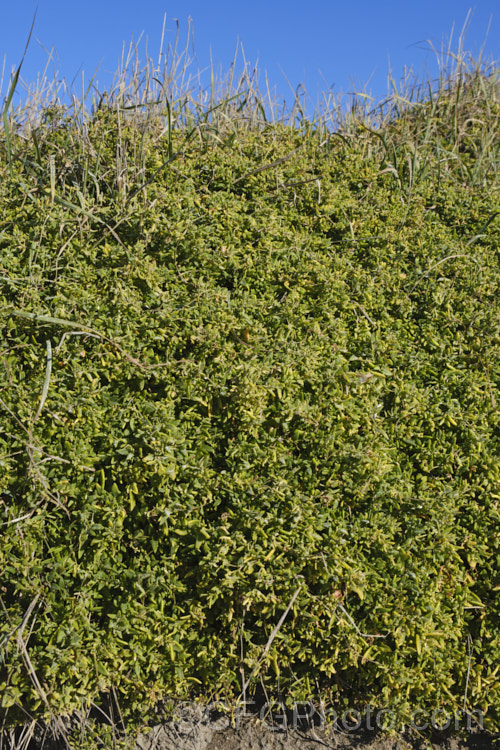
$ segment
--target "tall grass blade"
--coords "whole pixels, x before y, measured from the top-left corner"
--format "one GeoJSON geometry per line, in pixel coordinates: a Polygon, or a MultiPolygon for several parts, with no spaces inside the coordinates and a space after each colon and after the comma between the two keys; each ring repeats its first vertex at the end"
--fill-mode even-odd
{"type": "Polygon", "coordinates": [[[35,9],[35,13],[33,17],[32,24],[21,61],[13,77],[6,99],[2,114],[6,144],[7,156],[10,170],[12,174],[12,154],[9,123],[8,118],[8,111],[12,101],[18,82],[20,74],[32,35],[36,17],[37,9],[35,9]]]}

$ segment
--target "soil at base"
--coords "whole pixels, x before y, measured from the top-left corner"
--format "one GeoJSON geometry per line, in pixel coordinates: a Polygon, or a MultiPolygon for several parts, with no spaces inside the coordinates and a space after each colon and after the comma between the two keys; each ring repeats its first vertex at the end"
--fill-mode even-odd
{"type": "MultiPolygon", "coordinates": [[[[131,750],[320,750],[325,747],[340,750],[425,750],[499,750],[500,736],[476,728],[459,734],[436,730],[431,737],[420,737],[414,731],[391,739],[374,729],[348,730],[316,721],[294,721],[294,716],[262,717],[256,714],[239,719],[211,710],[199,704],[183,704],[181,710],[171,717],[149,727],[135,737],[126,737],[116,724],[107,722],[118,741],[109,746],[131,750]]],[[[19,748],[26,750],[70,750],[74,747],[92,746],[90,717],[74,716],[57,720],[46,726],[39,724],[17,729],[17,742],[11,733],[10,741],[0,742],[0,747],[19,748]]]]}

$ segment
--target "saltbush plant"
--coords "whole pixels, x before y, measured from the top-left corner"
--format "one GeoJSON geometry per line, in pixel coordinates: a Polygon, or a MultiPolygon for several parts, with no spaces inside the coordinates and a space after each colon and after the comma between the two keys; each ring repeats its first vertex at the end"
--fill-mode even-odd
{"type": "Polygon", "coordinates": [[[499,68],[486,68],[461,55],[437,83],[400,91],[371,111],[357,99],[350,109],[329,108],[308,121],[298,98],[291,112],[277,116],[249,73],[196,100],[169,71],[133,70],[129,86],[124,72],[113,91],[95,98],[93,107],[35,99],[21,111],[6,104],[0,141],[1,283],[0,578],[0,703],[5,721],[67,713],[113,690],[126,717],[145,712],[164,696],[248,699],[259,689],[286,702],[309,699],[342,708],[390,708],[402,725],[416,713],[481,711],[488,728],[500,727],[499,343],[499,68]]]}

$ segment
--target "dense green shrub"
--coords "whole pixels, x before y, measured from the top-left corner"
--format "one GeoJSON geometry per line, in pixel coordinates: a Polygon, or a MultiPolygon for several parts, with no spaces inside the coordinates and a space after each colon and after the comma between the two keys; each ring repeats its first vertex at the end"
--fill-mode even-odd
{"type": "MultiPolygon", "coordinates": [[[[244,675],[273,695],[329,701],[338,706],[390,706],[404,722],[416,711],[449,710],[481,709],[490,727],[499,727],[500,684],[499,365],[499,189],[493,160],[471,181],[472,164],[446,154],[443,144],[391,123],[384,132],[363,127],[337,138],[312,125],[222,129],[212,139],[202,130],[147,131],[110,108],[100,108],[86,126],[55,111],[33,131],[12,136],[11,155],[0,143],[1,281],[0,492],[1,706],[16,717],[15,706],[37,713],[67,711],[115,686],[121,693],[123,711],[142,709],[163,695],[238,695],[244,675]],[[271,633],[298,590],[294,603],[266,652],[271,633]]],[[[490,117],[498,117],[498,102],[491,102],[490,117]]]]}

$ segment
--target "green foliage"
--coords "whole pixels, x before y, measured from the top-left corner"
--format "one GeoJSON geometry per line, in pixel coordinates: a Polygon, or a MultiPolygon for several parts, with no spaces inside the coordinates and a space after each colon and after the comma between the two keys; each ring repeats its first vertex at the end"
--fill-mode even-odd
{"type": "MultiPolygon", "coordinates": [[[[433,130],[411,146],[408,119],[389,123],[382,132],[361,125],[337,139],[312,126],[240,128],[236,119],[209,138],[206,129],[170,128],[167,132],[128,121],[119,108],[101,106],[85,127],[61,111],[51,111],[29,136],[12,135],[8,149],[0,150],[1,281],[0,491],[1,707],[14,718],[18,707],[37,713],[66,712],[116,687],[126,714],[141,711],[163,695],[237,695],[243,673],[289,701],[313,697],[342,705],[390,706],[405,723],[414,711],[450,710],[481,709],[498,730],[500,716],[499,517],[499,186],[491,160],[496,145],[489,142],[489,162],[479,177],[467,149],[447,160],[433,130]],[[298,596],[267,650],[272,631],[299,588],[298,596]]],[[[491,100],[491,117],[498,118],[498,101],[491,100]]]]}

